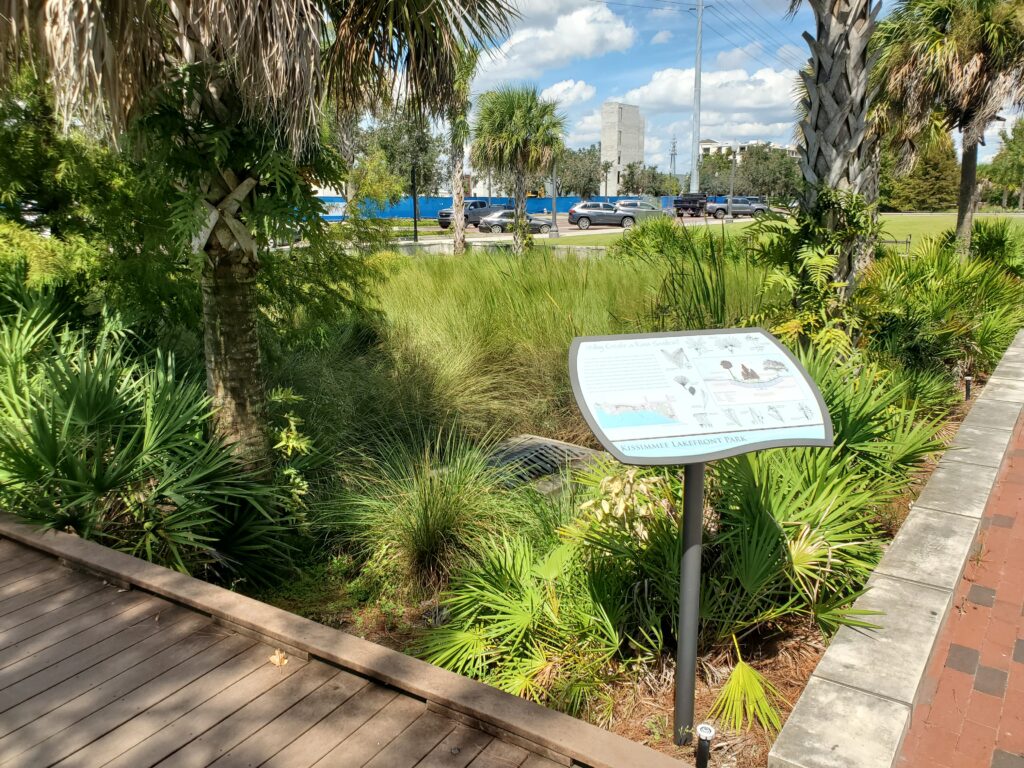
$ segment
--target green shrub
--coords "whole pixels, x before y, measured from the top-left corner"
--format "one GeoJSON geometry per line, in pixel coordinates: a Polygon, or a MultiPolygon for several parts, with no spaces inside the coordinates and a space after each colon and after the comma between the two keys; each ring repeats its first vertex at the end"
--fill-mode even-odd
{"type": "Polygon", "coordinates": [[[971,252],[975,258],[993,263],[1019,278],[1024,278],[1024,232],[1018,222],[1011,219],[1003,218],[1001,219],[975,219],[972,229],[971,252]]]}
{"type": "Polygon", "coordinates": [[[476,566],[459,572],[444,602],[450,613],[449,623],[427,634],[419,651],[427,660],[456,672],[476,678],[508,692],[575,714],[582,712],[610,677],[610,664],[619,650],[620,640],[612,621],[590,591],[585,569],[573,546],[565,543],[545,553],[536,552],[527,539],[520,537],[489,542],[476,566]]]}
{"type": "Polygon", "coordinates": [[[59,320],[45,311],[27,310],[0,320],[0,503],[9,511],[45,527],[66,530],[160,564],[207,578],[265,583],[289,563],[287,521],[277,518],[278,492],[238,464],[227,447],[205,436],[210,407],[199,382],[175,376],[172,359],[159,357],[151,362],[133,359],[124,340],[103,331],[92,341],[82,332],[59,330],[59,320]]]}
{"type": "Polygon", "coordinates": [[[524,494],[509,490],[510,471],[490,465],[487,444],[475,445],[453,432],[417,445],[400,442],[392,445],[380,458],[373,457],[350,481],[353,487],[342,495],[337,509],[323,511],[317,525],[329,527],[354,544],[376,582],[369,591],[414,594],[443,587],[454,570],[468,563],[488,548],[491,538],[536,526],[523,502],[524,494]]]}
{"type": "Polygon", "coordinates": [[[855,298],[855,308],[863,333],[862,342],[869,351],[895,361],[912,370],[930,370],[938,364],[959,374],[985,373],[991,371],[1024,321],[1024,283],[1006,272],[1001,264],[983,259],[962,260],[951,247],[933,239],[922,245],[910,256],[891,256],[879,261],[868,271],[855,298]]]}

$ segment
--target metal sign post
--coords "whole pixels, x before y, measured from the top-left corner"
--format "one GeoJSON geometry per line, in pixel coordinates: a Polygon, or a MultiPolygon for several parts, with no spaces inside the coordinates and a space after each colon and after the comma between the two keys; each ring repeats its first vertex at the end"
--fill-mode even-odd
{"type": "Polygon", "coordinates": [[[622,463],[636,465],[684,466],[684,505],[680,523],[683,551],[680,569],[677,660],[673,733],[676,744],[690,744],[693,736],[700,593],[705,474],[706,462],[756,450],[787,446],[833,446],[833,427],[820,391],[796,358],[773,336],[759,327],[575,338],[569,353],[570,376],[575,398],[587,423],[607,451],[622,463]]]}

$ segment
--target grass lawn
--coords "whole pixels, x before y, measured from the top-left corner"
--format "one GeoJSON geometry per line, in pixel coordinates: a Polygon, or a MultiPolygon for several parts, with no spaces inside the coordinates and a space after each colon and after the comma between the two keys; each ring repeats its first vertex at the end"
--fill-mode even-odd
{"type": "MultiPolygon", "coordinates": [[[[954,227],[956,222],[956,214],[951,212],[935,214],[879,214],[883,224],[883,235],[886,239],[903,240],[910,236],[913,245],[928,237],[935,236],[954,227]]],[[[556,244],[567,246],[575,245],[584,246],[608,246],[614,244],[622,236],[622,230],[610,229],[591,234],[559,239],[556,244]]],[[[712,223],[708,226],[717,227],[724,226],[727,233],[739,233],[751,224],[751,220],[743,219],[731,225],[712,223]]],[[[1007,217],[1006,213],[980,213],[975,215],[975,219],[994,219],[1007,217]]],[[[1024,228],[1024,216],[1012,216],[1017,222],[1019,227],[1024,228]]]]}
{"type": "MultiPolygon", "coordinates": [[[[936,236],[956,226],[956,214],[951,212],[935,214],[881,214],[884,235],[890,239],[903,240],[910,235],[913,244],[918,242],[928,237],[936,236]]],[[[1001,213],[992,214],[986,213],[980,213],[975,216],[975,220],[988,219],[1007,218],[1007,214],[1001,213]]],[[[1019,226],[1024,227],[1024,217],[1010,217],[1016,219],[1019,226]]]]}

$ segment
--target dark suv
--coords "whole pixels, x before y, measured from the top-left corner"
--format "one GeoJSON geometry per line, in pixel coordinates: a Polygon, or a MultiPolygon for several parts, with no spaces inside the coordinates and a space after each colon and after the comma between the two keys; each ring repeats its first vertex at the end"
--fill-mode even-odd
{"type": "MultiPolygon", "coordinates": [[[[484,200],[466,200],[464,204],[464,215],[466,224],[479,225],[481,219],[491,214],[509,208],[505,205],[493,205],[484,200]]],[[[437,219],[439,227],[446,230],[452,223],[453,208],[439,210],[437,219]]]]}

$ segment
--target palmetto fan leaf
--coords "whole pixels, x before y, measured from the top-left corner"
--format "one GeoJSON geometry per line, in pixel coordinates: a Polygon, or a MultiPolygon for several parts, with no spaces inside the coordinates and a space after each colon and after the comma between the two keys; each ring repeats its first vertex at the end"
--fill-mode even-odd
{"type": "Polygon", "coordinates": [[[359,107],[397,89],[420,104],[437,106],[450,96],[459,50],[503,34],[515,12],[502,0],[235,0],[75,0],[8,0],[0,19],[0,50],[8,61],[30,49],[48,68],[60,115],[66,120],[89,118],[98,123],[107,117],[116,126],[123,125],[145,96],[175,68],[196,64],[221,66],[219,77],[230,77],[230,89],[214,82],[204,98],[213,111],[226,109],[218,100],[233,91],[247,115],[278,125],[288,144],[300,152],[316,140],[322,107],[329,94],[340,107],[359,107]]]}

